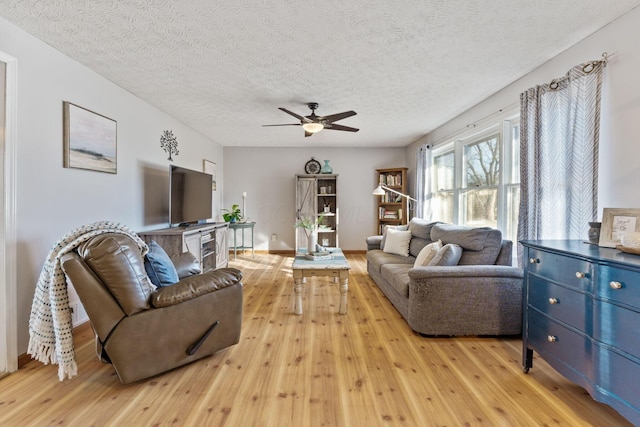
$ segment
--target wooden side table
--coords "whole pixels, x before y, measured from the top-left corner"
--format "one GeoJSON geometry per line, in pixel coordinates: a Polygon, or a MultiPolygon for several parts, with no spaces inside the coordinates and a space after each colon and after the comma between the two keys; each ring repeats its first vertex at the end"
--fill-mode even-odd
{"type": "Polygon", "coordinates": [[[230,223],[229,228],[233,231],[233,235],[234,261],[237,256],[237,250],[241,249],[243,253],[247,249],[251,249],[253,258],[255,258],[254,243],[254,230],[255,222],[238,222],[234,223],[230,223]],[[249,247],[245,242],[245,229],[251,229],[251,244],[249,247]],[[241,230],[241,244],[239,247],[237,243],[237,238],[236,234],[237,230],[241,230]]]}

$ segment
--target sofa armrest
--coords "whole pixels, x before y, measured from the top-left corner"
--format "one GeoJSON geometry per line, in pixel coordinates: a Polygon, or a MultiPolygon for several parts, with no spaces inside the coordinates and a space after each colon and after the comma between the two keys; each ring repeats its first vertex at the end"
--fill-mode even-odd
{"type": "Polygon", "coordinates": [[[366,241],[367,245],[367,250],[381,249],[380,248],[383,236],[381,235],[377,235],[375,236],[371,236],[367,237],[366,241]]]}
{"type": "Polygon", "coordinates": [[[224,268],[197,275],[189,276],[170,286],[163,287],[156,290],[151,296],[151,306],[158,308],[178,304],[198,297],[204,294],[212,292],[232,285],[241,281],[242,274],[239,270],[232,268],[224,268]]]}
{"type": "Polygon", "coordinates": [[[522,294],[523,270],[516,267],[490,265],[471,265],[447,267],[420,267],[409,270],[409,281],[408,323],[413,330],[426,335],[509,335],[521,333],[522,311],[522,294]]]}

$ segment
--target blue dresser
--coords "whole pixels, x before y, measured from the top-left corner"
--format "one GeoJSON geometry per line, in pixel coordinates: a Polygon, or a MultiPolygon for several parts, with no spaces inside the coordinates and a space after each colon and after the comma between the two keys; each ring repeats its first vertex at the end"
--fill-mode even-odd
{"type": "Polygon", "coordinates": [[[608,404],[634,424],[640,426],[640,255],[627,254],[611,248],[603,248],[574,240],[521,241],[525,250],[525,271],[523,291],[523,368],[526,373],[532,366],[534,351],[567,378],[585,388],[595,400],[608,404]]]}

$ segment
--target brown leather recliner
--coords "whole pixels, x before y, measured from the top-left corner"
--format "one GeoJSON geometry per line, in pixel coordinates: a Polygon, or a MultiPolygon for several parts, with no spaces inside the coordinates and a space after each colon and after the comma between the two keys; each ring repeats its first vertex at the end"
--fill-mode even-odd
{"type": "Polygon", "coordinates": [[[68,279],[76,290],[87,313],[96,336],[97,353],[103,362],[112,364],[121,382],[128,383],[156,375],[212,354],[219,350],[238,343],[241,329],[243,295],[240,270],[226,268],[183,278],[176,284],[154,290],[144,266],[144,260],[136,243],[127,234],[107,233],[92,238],[61,258],[62,267],[68,279]]]}

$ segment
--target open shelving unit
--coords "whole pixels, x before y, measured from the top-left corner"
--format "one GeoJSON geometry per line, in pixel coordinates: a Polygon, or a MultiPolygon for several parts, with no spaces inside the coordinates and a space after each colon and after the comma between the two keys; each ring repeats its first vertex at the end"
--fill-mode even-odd
{"type": "MultiPolygon", "coordinates": [[[[377,220],[377,234],[382,234],[386,225],[402,225],[407,223],[406,217],[408,208],[407,199],[391,192],[387,191],[384,195],[378,197],[376,206],[377,220]]],[[[377,184],[382,185],[407,195],[407,172],[408,168],[404,167],[396,168],[376,169],[377,177],[377,184]]]]}

